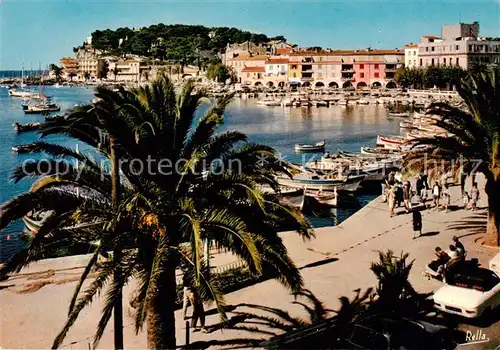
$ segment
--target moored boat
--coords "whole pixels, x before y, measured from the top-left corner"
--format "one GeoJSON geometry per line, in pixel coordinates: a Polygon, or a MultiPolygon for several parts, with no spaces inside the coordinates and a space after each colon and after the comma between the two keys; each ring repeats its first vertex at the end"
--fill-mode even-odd
{"type": "Polygon", "coordinates": [[[24,132],[37,130],[40,129],[41,125],[43,125],[39,122],[28,123],[23,125],[20,125],[22,124],[16,122],[15,124],[14,122],[14,130],[18,133],[24,132]]]}
{"type": "Polygon", "coordinates": [[[323,141],[315,143],[316,144],[295,144],[295,152],[324,152],[326,143],[323,139],[323,141]]]}
{"type": "Polygon", "coordinates": [[[333,207],[337,207],[339,203],[338,202],[338,194],[335,188],[333,192],[325,192],[320,190],[316,191],[306,191],[306,192],[305,196],[314,198],[315,200],[321,204],[333,207]]]}
{"type": "Polygon", "coordinates": [[[378,135],[376,145],[379,146],[387,148],[396,148],[401,146],[407,142],[407,138],[400,136],[384,136],[378,135]]]}
{"type": "Polygon", "coordinates": [[[372,148],[374,147],[361,147],[361,152],[362,154],[371,155],[383,156],[398,155],[402,155],[405,153],[398,149],[393,149],[378,147],[372,148]]]}
{"type": "Polygon", "coordinates": [[[359,187],[359,186],[366,176],[365,175],[361,175],[345,177],[342,179],[333,179],[326,176],[304,174],[300,174],[292,178],[286,177],[277,177],[278,183],[283,186],[299,188],[306,188],[312,190],[333,191],[335,190],[340,191],[355,192],[359,187]]]}
{"type": "Polygon", "coordinates": [[[410,113],[408,112],[399,112],[401,113],[395,112],[390,112],[389,111],[388,116],[393,117],[409,117],[410,115],[410,113]]]}

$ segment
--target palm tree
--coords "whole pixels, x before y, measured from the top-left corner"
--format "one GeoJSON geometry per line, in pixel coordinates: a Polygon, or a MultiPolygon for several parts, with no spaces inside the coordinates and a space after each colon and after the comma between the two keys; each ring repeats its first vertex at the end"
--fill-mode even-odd
{"type": "MultiPolygon", "coordinates": [[[[485,191],[488,197],[488,217],[487,232],[485,240],[486,244],[500,246],[500,106],[498,102],[500,97],[500,75],[498,71],[493,70],[486,73],[468,75],[459,85],[457,90],[464,103],[465,107],[455,106],[445,103],[435,103],[431,105],[427,113],[431,115],[436,115],[440,117],[434,124],[454,135],[453,137],[443,137],[423,138],[419,140],[419,144],[426,144],[434,146],[434,151],[427,155],[431,158],[441,160],[453,160],[466,159],[475,163],[477,172],[484,174],[486,181],[485,191]]],[[[407,157],[406,162],[410,165],[420,154],[407,157]]]]}
{"type": "Polygon", "coordinates": [[[401,305],[400,301],[404,300],[411,296],[415,296],[416,293],[408,279],[410,271],[413,265],[413,261],[409,263],[406,261],[409,255],[401,253],[399,257],[394,255],[393,251],[389,250],[386,253],[379,251],[379,261],[372,263],[370,268],[376,276],[378,280],[378,285],[376,292],[378,298],[377,303],[381,310],[388,313],[396,311],[400,311],[401,305]]]}
{"type": "MultiPolygon", "coordinates": [[[[272,148],[248,142],[245,135],[235,131],[217,134],[215,129],[223,123],[223,113],[231,97],[223,97],[196,122],[196,113],[201,103],[207,101],[204,91],[195,91],[193,84],[187,84],[180,94],[176,94],[172,83],[163,76],[150,85],[130,91],[120,90],[115,92],[99,86],[96,95],[100,102],[74,113],[66,119],[48,123],[41,135],[66,134],[94,148],[110,160],[112,139],[115,145],[121,177],[119,188],[122,195],[117,209],[113,210],[111,178],[109,171],[87,157],[63,147],[39,142],[31,145],[26,151],[46,153],[56,158],[65,157],[83,162],[80,177],[74,168],[67,175],[55,171],[42,178],[32,191],[13,200],[2,207],[0,229],[34,209],[54,210],[58,219],[39,231],[36,242],[18,254],[3,268],[4,272],[15,270],[44,254],[44,240],[63,232],[67,236],[71,229],[52,231],[51,227],[72,227],[83,241],[100,240],[101,244],[86,268],[70,306],[68,321],[53,344],[58,347],[81,311],[104,286],[106,281],[119,269],[106,294],[106,305],[96,333],[94,345],[98,343],[125,283],[133,276],[138,279],[136,327],[137,333],[147,321],[148,346],[152,348],[175,348],[175,329],[176,269],[182,264],[190,266],[194,273],[194,283],[205,294],[210,294],[223,318],[224,299],[214,285],[203,263],[202,241],[207,239],[239,256],[253,273],[259,274],[264,270],[276,275],[283,285],[295,292],[301,291],[303,283],[299,271],[288,256],[287,251],[277,233],[280,225],[285,224],[305,238],[313,237],[310,227],[300,212],[279,204],[275,197],[261,192],[258,185],[265,184],[278,188],[273,176],[277,172],[288,173],[286,167],[278,161],[272,148]],[[98,268],[99,274],[86,290],[81,291],[83,283],[96,263],[98,254],[111,249],[122,256],[98,268]],[[58,195],[73,198],[73,205],[60,208],[53,202],[54,190],[58,195]],[[74,192],[62,191],[69,183],[87,195],[74,198],[74,192]],[[148,171],[139,171],[139,164],[148,164],[148,171]],[[176,165],[174,171],[164,164],[176,165]]],[[[36,171],[39,162],[34,162],[29,169],[34,177],[42,175],[36,171]]],[[[14,175],[16,180],[29,176],[19,169],[14,175]]]]}
{"type": "Polygon", "coordinates": [[[90,77],[90,73],[88,72],[84,72],[84,78],[86,82],[90,77]]]}
{"type": "Polygon", "coordinates": [[[62,68],[61,68],[54,64],[50,64],[49,69],[54,72],[55,78],[56,76],[56,81],[59,81],[61,77],[62,73],[62,68]]]}

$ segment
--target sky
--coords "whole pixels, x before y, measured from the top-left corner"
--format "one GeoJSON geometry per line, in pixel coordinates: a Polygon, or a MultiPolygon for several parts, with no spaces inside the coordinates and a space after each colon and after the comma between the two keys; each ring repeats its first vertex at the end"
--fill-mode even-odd
{"type": "Polygon", "coordinates": [[[410,42],[418,42],[421,35],[440,35],[441,24],[480,21],[480,36],[500,37],[500,0],[448,0],[442,1],[422,0],[418,1],[400,0],[353,0],[237,1],[222,0],[218,1],[126,0],[0,0],[0,70],[20,69],[23,61],[26,69],[44,67],[51,63],[58,63],[60,57],[73,55],[72,48],[81,44],[90,33],[96,29],[117,28],[122,26],[137,27],[160,23],[171,24],[199,24],[209,26],[228,26],[265,34],[269,36],[284,35],[290,42],[303,46],[318,46],[342,49],[375,48],[400,48],[410,42]]]}

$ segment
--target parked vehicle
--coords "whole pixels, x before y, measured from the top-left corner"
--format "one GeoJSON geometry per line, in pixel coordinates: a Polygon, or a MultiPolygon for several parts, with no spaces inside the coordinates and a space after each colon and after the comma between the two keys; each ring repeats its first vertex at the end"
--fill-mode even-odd
{"type": "Polygon", "coordinates": [[[459,269],[455,270],[446,276],[446,284],[437,290],[433,296],[434,302],[434,306],[441,311],[469,318],[476,318],[480,317],[486,312],[492,311],[500,305],[500,279],[495,272],[485,268],[475,267],[477,268],[459,269]]]}

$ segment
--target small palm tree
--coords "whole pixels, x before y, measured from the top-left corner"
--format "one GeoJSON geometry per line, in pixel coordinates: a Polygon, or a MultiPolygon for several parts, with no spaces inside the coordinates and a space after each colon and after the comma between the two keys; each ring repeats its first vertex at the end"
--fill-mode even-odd
{"type": "MultiPolygon", "coordinates": [[[[464,108],[451,105],[447,103],[433,103],[426,114],[440,116],[434,123],[454,136],[450,137],[437,136],[430,138],[422,138],[418,140],[418,144],[427,144],[433,146],[434,150],[426,155],[432,160],[443,160],[447,161],[454,160],[456,164],[461,159],[469,160],[476,167],[476,171],[482,173],[486,178],[485,190],[488,197],[488,215],[487,234],[485,240],[488,245],[500,246],[500,103],[500,74],[497,69],[492,71],[469,75],[463,79],[457,90],[465,105],[464,108]]],[[[406,159],[407,165],[412,163],[423,154],[413,154],[406,159]]]]}
{"type": "Polygon", "coordinates": [[[372,263],[370,268],[376,276],[378,280],[378,286],[376,290],[378,298],[377,302],[383,312],[392,312],[397,310],[401,304],[399,302],[417,294],[409,281],[409,274],[414,262],[407,263],[408,254],[401,253],[399,257],[395,255],[390,249],[386,253],[379,251],[379,261],[372,263]]]}

